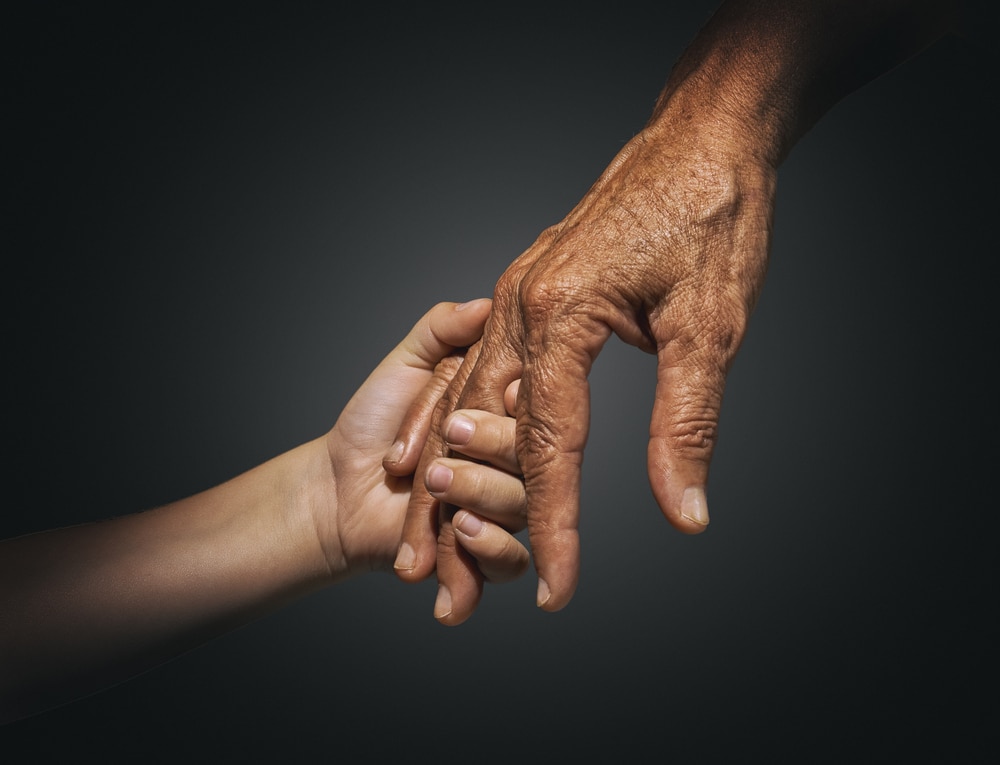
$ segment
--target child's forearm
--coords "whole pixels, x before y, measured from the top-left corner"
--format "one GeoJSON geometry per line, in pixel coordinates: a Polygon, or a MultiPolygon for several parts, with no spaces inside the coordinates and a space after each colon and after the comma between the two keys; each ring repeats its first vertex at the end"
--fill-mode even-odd
{"type": "Polygon", "coordinates": [[[330,581],[326,553],[318,541],[311,513],[320,484],[327,507],[335,512],[328,455],[322,440],[300,446],[215,488],[153,510],[110,520],[49,531],[0,542],[0,719],[9,720],[49,708],[116,683],[258,617],[330,581]]]}

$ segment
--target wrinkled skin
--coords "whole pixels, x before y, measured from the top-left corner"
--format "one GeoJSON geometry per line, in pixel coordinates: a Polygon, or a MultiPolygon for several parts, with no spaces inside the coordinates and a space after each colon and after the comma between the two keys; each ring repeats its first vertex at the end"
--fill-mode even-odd
{"type": "MultiPolygon", "coordinates": [[[[457,374],[437,403],[436,422],[456,407],[504,413],[503,393],[513,380],[522,378],[516,405],[518,455],[527,490],[527,525],[539,583],[538,604],[548,611],[564,608],[575,591],[579,567],[578,515],[581,468],[589,427],[588,372],[611,334],[659,359],[648,451],[648,470],[653,493],[668,520],[683,533],[700,533],[708,522],[704,490],[716,441],[725,379],[766,276],[776,174],[769,163],[750,159],[692,128],[689,133],[648,128],[626,146],[584,198],[561,223],[550,228],[503,273],[496,286],[493,307],[482,340],[471,348],[457,374]]],[[[458,624],[472,614],[482,594],[482,575],[455,544],[449,520],[455,509],[432,501],[425,492],[412,493],[403,538],[417,553],[417,565],[397,572],[403,579],[420,580],[436,568],[439,581],[451,591],[451,612],[436,615],[445,624],[458,624]]],[[[421,463],[448,452],[438,428],[433,428],[421,463]]]]}
{"type": "MultiPolygon", "coordinates": [[[[488,300],[477,300],[456,311],[451,303],[440,303],[427,312],[395,349],[378,365],[348,403],[323,441],[330,461],[321,463],[319,487],[308,492],[315,534],[324,552],[326,567],[334,581],[368,571],[390,570],[413,485],[423,486],[424,473],[386,476],[380,461],[403,418],[423,434],[430,431],[432,413],[427,403],[442,394],[461,365],[466,346],[479,339],[490,305],[488,300]]],[[[528,567],[528,551],[511,535],[495,532],[495,525],[513,534],[524,527],[523,489],[513,461],[513,419],[505,414],[500,418],[485,415],[479,431],[459,453],[464,456],[476,456],[480,465],[464,460],[465,471],[456,466],[450,488],[439,495],[461,498],[484,525],[477,538],[459,540],[467,546],[462,552],[489,581],[509,581],[520,576],[528,567]],[[489,471],[481,465],[494,465],[489,471]]]]}
{"type": "MultiPolygon", "coordinates": [[[[500,415],[506,383],[522,377],[515,413],[517,453],[527,492],[526,521],[539,582],[538,605],[551,612],[565,607],[576,588],[579,566],[578,522],[580,473],[589,427],[588,373],[610,334],[658,357],[657,378],[648,449],[648,471],[653,494],[670,523],[684,533],[699,533],[709,523],[705,486],[719,431],[719,415],[726,377],[765,279],[778,167],[801,136],[840,99],[962,25],[962,4],[947,0],[870,0],[866,2],[770,0],[725,0],[676,62],[645,129],[627,144],[567,218],[544,232],[499,278],[486,330],[439,402],[435,431],[451,407],[480,408],[500,415]]],[[[419,580],[437,569],[439,581],[451,591],[451,610],[434,612],[443,624],[458,624],[472,614],[482,593],[482,576],[456,551],[449,532],[450,510],[412,492],[402,538],[414,554],[396,573],[405,580],[419,580]]],[[[429,451],[448,448],[438,435],[427,443],[429,451]]],[[[417,456],[407,451],[399,466],[415,463],[417,456]]],[[[403,426],[407,443],[418,442],[403,426]]]]}

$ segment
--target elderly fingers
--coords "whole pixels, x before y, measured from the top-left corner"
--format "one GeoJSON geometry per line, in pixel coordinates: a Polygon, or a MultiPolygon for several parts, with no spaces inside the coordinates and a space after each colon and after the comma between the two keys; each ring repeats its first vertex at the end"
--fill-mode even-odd
{"type": "Polygon", "coordinates": [[[658,352],[657,378],[647,458],[650,483],[655,497],[668,521],[681,532],[699,534],[707,528],[709,517],[706,490],[710,465],[718,438],[720,414],[727,370],[743,336],[746,320],[740,309],[727,310],[720,304],[719,308],[706,315],[697,323],[689,321],[683,331],[664,332],[663,325],[680,326],[678,319],[662,314],[658,320],[659,336],[672,338],[662,344],[658,352]]]}
{"type": "Polygon", "coordinates": [[[412,475],[416,469],[432,428],[434,416],[449,385],[462,363],[462,356],[454,355],[442,359],[435,368],[433,374],[419,394],[409,406],[392,444],[383,457],[382,462],[383,469],[391,475],[398,477],[412,475]]]}
{"type": "MultiPolygon", "coordinates": [[[[430,575],[436,568],[439,530],[440,502],[427,491],[423,481],[415,480],[412,487],[402,531],[401,539],[394,566],[397,576],[406,581],[419,581],[430,575]]],[[[443,443],[437,424],[441,422],[451,410],[461,367],[456,371],[447,369],[443,374],[445,385],[444,391],[437,396],[428,419],[428,427],[424,437],[416,446],[416,474],[423,475],[433,461],[447,453],[447,448],[443,443]]],[[[465,363],[459,357],[447,357],[439,366],[457,366],[465,363]]]]}

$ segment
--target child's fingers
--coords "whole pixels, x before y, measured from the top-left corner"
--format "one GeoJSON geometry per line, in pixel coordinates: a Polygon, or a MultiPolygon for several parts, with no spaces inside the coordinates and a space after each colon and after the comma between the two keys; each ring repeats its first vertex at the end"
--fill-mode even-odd
{"type": "Polygon", "coordinates": [[[429,309],[395,348],[381,363],[375,374],[384,370],[396,370],[400,364],[422,373],[433,372],[433,376],[422,391],[416,394],[412,404],[397,431],[396,437],[383,459],[383,466],[391,475],[402,476],[413,474],[432,423],[435,407],[458,366],[448,365],[446,374],[442,374],[444,360],[458,350],[466,347],[479,340],[492,302],[488,297],[462,303],[441,302],[429,309]]]}
{"type": "Polygon", "coordinates": [[[435,305],[417,322],[396,349],[401,355],[401,360],[409,366],[430,370],[445,356],[457,348],[468,346],[480,339],[492,302],[489,298],[481,298],[459,304],[443,302],[435,305]]]}
{"type": "Polygon", "coordinates": [[[442,427],[442,432],[446,445],[456,452],[472,459],[483,460],[509,473],[521,475],[515,447],[516,420],[512,417],[498,416],[485,411],[473,409],[462,409],[451,413],[445,420],[442,427]]]}
{"type": "Polygon", "coordinates": [[[512,531],[519,531],[526,526],[526,497],[524,484],[521,478],[493,467],[464,459],[440,457],[430,463],[424,475],[424,481],[427,491],[435,498],[457,507],[468,508],[512,531]]]}
{"type": "Polygon", "coordinates": [[[466,510],[458,510],[453,520],[456,538],[460,545],[476,558],[478,566],[486,580],[493,583],[500,583],[513,580],[524,574],[530,563],[530,555],[525,546],[511,534],[499,526],[466,510]]]}
{"type": "Polygon", "coordinates": [[[516,379],[509,384],[504,393],[504,402],[507,413],[512,416],[516,416],[516,401],[520,385],[520,379],[516,379]]]}

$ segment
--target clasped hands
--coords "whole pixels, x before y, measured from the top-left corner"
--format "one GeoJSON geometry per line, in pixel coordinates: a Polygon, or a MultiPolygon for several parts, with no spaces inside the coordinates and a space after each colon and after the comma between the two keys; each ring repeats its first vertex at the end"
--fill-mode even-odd
{"type": "Polygon", "coordinates": [[[524,513],[538,584],[536,605],[550,612],[564,608],[572,598],[578,581],[580,546],[578,531],[581,468],[589,427],[588,372],[612,332],[628,344],[657,356],[657,379],[646,462],[652,493],[671,526],[693,535],[709,524],[706,488],[726,376],[764,281],[769,246],[776,172],[770,164],[727,142],[707,140],[695,125],[649,126],[627,144],[565,220],[547,230],[500,276],[482,338],[470,347],[450,383],[428,386],[382,465],[392,475],[424,475],[413,486],[394,570],[403,581],[418,582],[436,572],[439,588],[433,614],[444,625],[459,625],[473,613],[493,572],[483,570],[455,538],[468,515],[441,493],[462,463],[465,440],[478,428],[490,427],[487,416],[514,413],[517,463],[507,468],[523,475],[524,513]]]}

